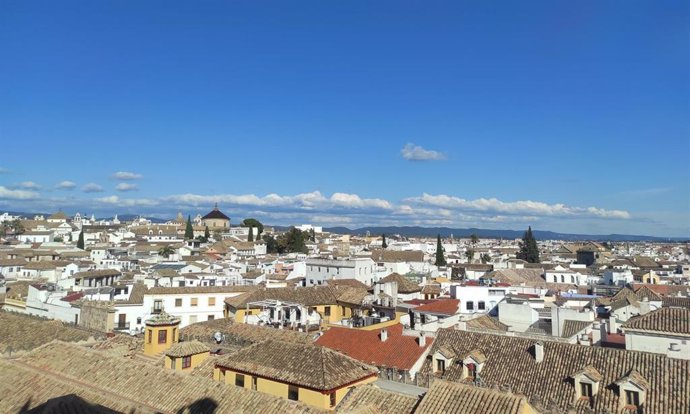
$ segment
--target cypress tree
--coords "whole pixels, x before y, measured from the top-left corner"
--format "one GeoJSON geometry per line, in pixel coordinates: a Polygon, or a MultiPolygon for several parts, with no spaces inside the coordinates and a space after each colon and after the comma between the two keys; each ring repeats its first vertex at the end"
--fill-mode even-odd
{"type": "Polygon", "coordinates": [[[382,234],[382,248],[385,249],[386,249],[388,245],[387,244],[385,234],[382,234]]]}
{"type": "Polygon", "coordinates": [[[248,240],[249,242],[253,242],[254,241],[253,234],[253,227],[250,226],[249,229],[248,240]]]}
{"type": "Polygon", "coordinates": [[[205,226],[204,238],[207,242],[210,238],[210,232],[208,226],[205,226]]]}
{"type": "Polygon", "coordinates": [[[77,248],[81,249],[83,250],[85,245],[84,241],[84,237],[83,230],[82,230],[79,235],[79,237],[77,243],[77,248]]]}
{"type": "Polygon", "coordinates": [[[519,250],[516,256],[519,259],[525,260],[529,263],[540,263],[539,252],[537,242],[532,233],[531,226],[529,226],[527,231],[525,232],[522,240],[519,244],[519,250]]]}
{"type": "Polygon", "coordinates": [[[443,249],[441,241],[440,234],[438,234],[437,239],[436,259],[435,264],[437,266],[446,266],[447,264],[446,260],[444,256],[443,249]]]}
{"type": "Polygon", "coordinates": [[[194,238],[194,233],[191,221],[191,216],[188,215],[188,219],[187,219],[184,237],[187,241],[194,238]]]}

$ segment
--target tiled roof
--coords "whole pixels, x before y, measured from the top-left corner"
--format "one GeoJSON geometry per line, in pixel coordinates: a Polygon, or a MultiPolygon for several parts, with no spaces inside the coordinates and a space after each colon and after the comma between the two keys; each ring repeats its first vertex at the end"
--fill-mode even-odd
{"type": "Polygon", "coordinates": [[[145,321],[145,324],[148,326],[171,325],[179,323],[180,319],[177,317],[169,314],[162,310],[160,313],[154,315],[150,318],[145,321]]]}
{"type": "Polygon", "coordinates": [[[418,414],[454,413],[473,414],[521,414],[528,404],[525,396],[512,394],[489,388],[484,388],[441,380],[435,380],[427,393],[414,413],[418,414]]]}
{"type": "Polygon", "coordinates": [[[573,336],[582,331],[593,324],[591,321],[568,320],[564,320],[564,322],[561,337],[565,338],[569,338],[573,336]]]}
{"type": "Polygon", "coordinates": [[[368,286],[361,282],[355,279],[333,279],[328,281],[327,280],[328,285],[333,286],[342,286],[351,287],[368,290],[368,286]]]}
{"type": "Polygon", "coordinates": [[[627,321],[622,327],[625,329],[641,330],[651,332],[658,332],[690,335],[690,309],[686,308],[678,308],[662,307],[662,308],[640,316],[635,317],[627,321]]]}
{"type": "Polygon", "coordinates": [[[82,272],[78,272],[74,274],[71,278],[97,278],[102,277],[117,276],[121,275],[121,272],[115,269],[100,269],[96,270],[91,270],[82,272]]]}
{"type": "Polygon", "coordinates": [[[378,371],[376,368],[327,348],[323,347],[269,340],[261,343],[255,344],[218,360],[216,366],[223,367],[274,380],[322,391],[332,390],[377,375],[378,371]]]}
{"type": "Polygon", "coordinates": [[[53,270],[58,266],[51,261],[31,261],[33,262],[29,262],[23,266],[23,269],[28,270],[53,270]]]}
{"type": "Polygon", "coordinates": [[[690,286],[684,285],[671,285],[649,284],[637,284],[632,285],[635,290],[641,289],[643,286],[662,296],[674,296],[680,294],[686,297],[690,292],[690,286]]]}
{"type": "Polygon", "coordinates": [[[371,254],[371,258],[376,262],[424,262],[424,252],[420,250],[401,251],[387,250],[373,250],[371,254]]]}
{"type": "Polygon", "coordinates": [[[681,307],[690,308],[690,297],[681,297],[667,296],[662,299],[662,306],[667,307],[681,307]]]}
{"type": "Polygon", "coordinates": [[[29,263],[25,259],[21,258],[17,258],[15,259],[0,259],[0,266],[23,266],[29,263]]]}
{"type": "Polygon", "coordinates": [[[86,340],[97,335],[91,332],[71,327],[66,325],[59,321],[42,319],[25,315],[7,312],[0,312],[0,352],[5,352],[9,346],[15,351],[32,349],[56,339],[72,342],[76,342],[86,340]]]}
{"type": "Polygon", "coordinates": [[[235,297],[226,299],[225,303],[237,309],[246,307],[247,303],[265,300],[279,300],[283,302],[291,302],[300,304],[304,306],[329,305],[335,305],[340,302],[349,303],[359,297],[363,298],[367,295],[366,291],[355,288],[343,286],[314,286],[310,287],[263,288],[254,290],[253,292],[235,297]]]}
{"type": "Polygon", "coordinates": [[[501,331],[508,331],[508,325],[503,324],[496,318],[492,317],[488,315],[484,315],[477,318],[470,320],[466,322],[466,326],[469,328],[481,329],[501,331]]]}
{"type": "Polygon", "coordinates": [[[189,325],[181,329],[180,334],[182,338],[190,338],[197,339],[202,341],[209,340],[215,332],[220,332],[225,335],[228,340],[240,344],[251,344],[271,339],[278,340],[285,342],[292,342],[308,344],[313,342],[310,336],[303,332],[245,324],[234,324],[228,319],[217,319],[215,320],[201,322],[189,325]]]}
{"type": "Polygon", "coordinates": [[[317,339],[316,344],[333,349],[360,361],[379,367],[393,368],[408,370],[416,363],[425,351],[433,343],[433,338],[427,338],[425,347],[420,347],[416,336],[406,336],[402,335],[403,328],[400,323],[387,328],[388,336],[386,341],[380,341],[380,330],[367,331],[347,328],[335,327],[330,329],[317,339]]]}
{"type": "Polygon", "coordinates": [[[484,279],[493,279],[500,282],[509,283],[510,285],[517,286],[522,285],[536,287],[544,287],[546,283],[542,276],[544,270],[540,268],[536,269],[529,269],[525,268],[523,269],[502,269],[493,271],[482,277],[484,279]]]}
{"type": "Polygon", "coordinates": [[[368,384],[354,387],[350,390],[336,408],[338,413],[355,413],[366,412],[398,414],[412,414],[416,405],[420,400],[416,397],[383,390],[372,384],[368,384]]]}
{"type": "Polygon", "coordinates": [[[424,294],[431,294],[440,295],[441,293],[441,285],[437,284],[427,284],[422,287],[421,293],[424,294]]]}
{"type": "MultiPolygon", "coordinates": [[[[0,360],[0,412],[9,413],[28,411],[49,401],[66,395],[74,395],[90,403],[121,412],[146,413],[211,413],[318,413],[322,411],[304,404],[259,392],[222,384],[206,378],[188,375],[182,376],[175,372],[135,360],[125,360],[102,352],[60,342],[52,342],[16,360],[0,360]]],[[[55,413],[74,412],[69,410],[49,411],[55,413]]]]}
{"type": "Polygon", "coordinates": [[[420,292],[422,288],[420,286],[401,275],[397,273],[392,273],[379,281],[379,283],[393,282],[397,282],[398,293],[405,294],[420,292]]]}
{"type": "Polygon", "coordinates": [[[180,342],[173,345],[165,352],[165,355],[172,357],[181,357],[194,355],[203,353],[207,353],[211,350],[207,345],[195,340],[191,340],[193,341],[180,342]]]}
{"type": "Polygon", "coordinates": [[[211,219],[217,219],[230,220],[230,218],[219,210],[218,208],[214,208],[211,212],[202,217],[202,220],[211,219]]]}
{"type": "MultiPolygon", "coordinates": [[[[597,397],[593,401],[593,411],[618,413],[620,398],[617,387],[610,386],[626,375],[634,367],[650,382],[644,409],[646,413],[686,413],[690,404],[690,360],[674,359],[661,354],[623,350],[547,341],[543,341],[543,361],[537,363],[533,355],[535,340],[525,338],[469,332],[450,329],[440,329],[431,350],[431,356],[441,347],[449,347],[456,356],[462,356],[476,348],[481,348],[487,358],[481,372],[481,378],[486,387],[509,386],[514,393],[526,394],[533,405],[539,403],[547,405],[551,402],[565,411],[574,401],[575,393],[572,374],[590,365],[602,374],[603,379],[597,397]]],[[[454,363],[447,368],[442,378],[453,381],[463,381],[462,366],[454,363]]],[[[574,412],[585,413],[590,409],[588,402],[579,400],[574,402],[574,412]]],[[[431,370],[431,360],[428,359],[419,375],[428,375],[431,370]]]]}
{"type": "Polygon", "coordinates": [[[458,313],[459,309],[460,300],[454,299],[438,299],[417,307],[413,309],[414,312],[418,312],[435,314],[439,314],[451,316],[458,313]]]}
{"type": "Polygon", "coordinates": [[[234,285],[230,286],[209,286],[187,287],[153,287],[148,290],[147,295],[176,294],[190,294],[213,293],[232,293],[253,291],[257,289],[257,287],[249,285],[234,285]]]}

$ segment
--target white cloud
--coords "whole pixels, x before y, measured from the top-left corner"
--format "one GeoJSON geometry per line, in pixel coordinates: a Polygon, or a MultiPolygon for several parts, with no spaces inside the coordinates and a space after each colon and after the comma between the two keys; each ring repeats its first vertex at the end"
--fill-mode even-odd
{"type": "Polygon", "coordinates": [[[116,186],[116,190],[119,191],[123,192],[132,191],[137,191],[139,187],[135,184],[125,183],[121,183],[116,186]]]}
{"type": "Polygon", "coordinates": [[[29,190],[40,190],[41,186],[38,184],[32,181],[25,181],[15,185],[14,188],[19,188],[29,190]]]}
{"type": "Polygon", "coordinates": [[[326,197],[318,191],[293,195],[280,195],[273,193],[261,197],[253,194],[237,195],[226,194],[214,195],[181,194],[164,197],[163,201],[196,207],[211,205],[216,202],[228,205],[249,206],[275,208],[289,208],[302,210],[331,209],[379,209],[388,210],[393,208],[390,202],[382,199],[372,199],[362,198],[356,194],[340,193],[334,193],[330,197],[326,197]]]}
{"type": "Polygon", "coordinates": [[[76,183],[66,180],[61,182],[56,185],[56,188],[66,190],[71,190],[75,188],[76,188],[76,183]]]}
{"type": "Polygon", "coordinates": [[[404,159],[411,161],[432,161],[445,160],[447,156],[443,153],[438,151],[425,149],[412,143],[408,143],[402,148],[401,153],[404,159]]]}
{"type": "Polygon", "coordinates": [[[137,173],[131,172],[122,171],[118,171],[112,175],[112,178],[119,180],[134,180],[143,178],[143,175],[137,173]]]}
{"type": "Polygon", "coordinates": [[[159,205],[159,201],[152,199],[122,199],[115,195],[93,199],[98,203],[113,205],[121,207],[150,207],[159,205]]]}
{"type": "Polygon", "coordinates": [[[0,186],[0,199],[23,200],[29,200],[38,198],[39,194],[37,192],[31,191],[21,190],[17,190],[9,189],[3,186],[0,186]]]}
{"type": "Polygon", "coordinates": [[[511,202],[505,202],[495,198],[470,200],[446,195],[430,195],[425,193],[420,197],[411,198],[404,200],[409,203],[414,203],[418,205],[469,211],[523,215],[566,217],[588,217],[618,219],[628,219],[632,216],[627,211],[619,210],[609,210],[593,207],[584,208],[567,206],[563,204],[549,204],[541,202],[528,200],[511,202]]]}
{"type": "Polygon", "coordinates": [[[82,191],[86,193],[104,192],[103,191],[103,187],[95,183],[88,183],[82,187],[82,191]]]}

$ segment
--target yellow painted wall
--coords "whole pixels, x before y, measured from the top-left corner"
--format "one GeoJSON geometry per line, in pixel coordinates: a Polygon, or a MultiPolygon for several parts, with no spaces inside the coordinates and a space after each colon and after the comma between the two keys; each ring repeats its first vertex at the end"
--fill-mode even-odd
{"type": "MultiPolygon", "coordinates": [[[[182,369],[183,361],[183,357],[176,357],[175,371],[188,372],[198,366],[206,359],[210,356],[208,352],[198,354],[191,356],[191,363],[190,367],[182,369]]],[[[166,355],[164,364],[166,369],[172,369],[172,360],[173,358],[166,355]]]]}
{"type": "MultiPolygon", "coordinates": [[[[324,394],[320,392],[304,388],[299,388],[298,400],[303,403],[323,409],[331,409],[330,404],[330,398],[329,394],[324,394]]],[[[257,380],[257,391],[287,399],[288,398],[289,384],[274,381],[259,377],[257,380]]],[[[336,390],[336,406],[343,399],[351,387],[366,384],[376,381],[377,377],[375,376],[336,390]]],[[[235,378],[237,374],[230,370],[225,370],[225,384],[235,386],[235,378]]],[[[248,389],[252,389],[252,376],[244,373],[244,388],[248,389]]],[[[215,381],[221,382],[221,368],[215,368],[213,375],[215,381]]]]}
{"type": "Polygon", "coordinates": [[[160,326],[145,326],[144,349],[144,354],[147,355],[154,356],[162,353],[171,347],[175,343],[179,342],[179,323],[174,325],[160,326]],[[168,331],[166,339],[166,343],[160,344],[158,342],[158,332],[162,330],[166,330],[168,331]]]}

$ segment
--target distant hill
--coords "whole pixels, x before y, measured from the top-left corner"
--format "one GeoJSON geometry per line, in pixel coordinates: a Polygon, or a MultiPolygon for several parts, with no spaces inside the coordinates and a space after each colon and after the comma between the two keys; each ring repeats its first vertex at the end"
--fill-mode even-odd
{"type": "MultiPolygon", "coordinates": [[[[518,239],[523,237],[524,230],[501,230],[470,228],[426,227],[410,226],[391,226],[387,227],[366,227],[354,229],[343,227],[336,227],[324,228],[324,231],[341,234],[364,235],[367,231],[374,235],[384,234],[393,235],[427,237],[432,237],[439,234],[443,237],[449,237],[452,233],[453,237],[467,237],[473,234],[486,238],[518,239]]],[[[624,235],[620,234],[596,235],[560,233],[540,230],[533,230],[534,236],[539,240],[592,241],[615,241],[619,242],[630,241],[643,241],[674,242],[688,240],[688,238],[668,238],[640,235],[624,235]]]]}

